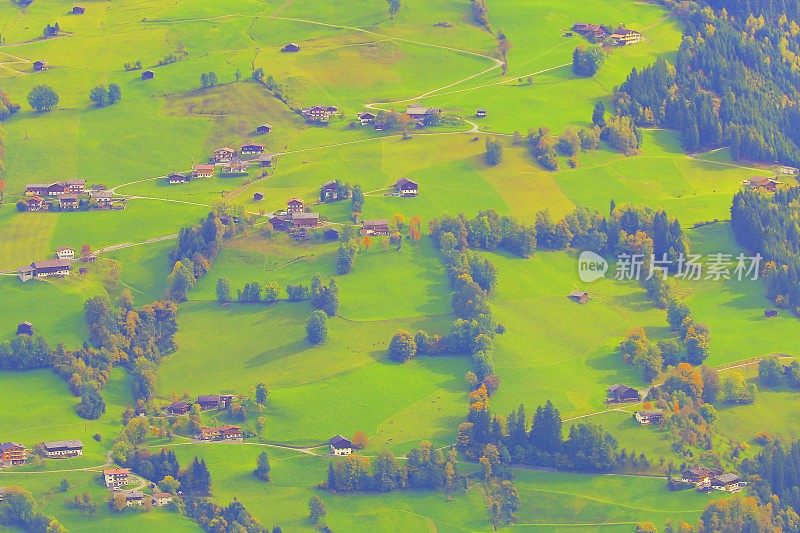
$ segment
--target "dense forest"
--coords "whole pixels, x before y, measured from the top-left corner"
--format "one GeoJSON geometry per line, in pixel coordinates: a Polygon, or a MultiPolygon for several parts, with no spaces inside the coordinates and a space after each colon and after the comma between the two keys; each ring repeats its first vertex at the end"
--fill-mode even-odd
{"type": "Polygon", "coordinates": [[[735,195],[731,210],[732,228],[737,241],[743,246],[752,251],[761,253],[766,260],[762,269],[765,281],[767,296],[779,307],[790,308],[796,315],[800,309],[800,227],[797,223],[797,204],[800,197],[800,186],[786,190],[781,190],[772,195],[765,195],[756,191],[744,190],[735,195]]]}
{"type": "Polygon", "coordinates": [[[800,83],[800,4],[790,0],[749,0],[745,1],[707,0],[696,2],[663,0],[684,22],[685,34],[674,64],[662,60],[641,70],[634,69],[623,84],[615,91],[614,100],[618,112],[633,117],[637,125],[666,127],[679,130],[684,148],[690,152],[728,145],[735,159],[800,165],[800,111],[797,107],[800,83]]]}

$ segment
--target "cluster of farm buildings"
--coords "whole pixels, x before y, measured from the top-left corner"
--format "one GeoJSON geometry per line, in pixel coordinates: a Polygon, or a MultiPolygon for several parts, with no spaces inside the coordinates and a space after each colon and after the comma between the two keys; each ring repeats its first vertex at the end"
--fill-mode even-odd
{"type": "MultiPolygon", "coordinates": [[[[50,459],[60,459],[76,457],[83,455],[83,443],[79,440],[64,440],[62,441],[53,441],[41,443],[37,448],[41,455],[50,459]]],[[[30,450],[21,444],[13,442],[4,442],[0,444],[0,468],[4,468],[14,466],[18,466],[26,464],[30,455],[30,450]]]]}
{"type": "MultiPolygon", "coordinates": [[[[40,279],[50,277],[62,277],[69,276],[72,270],[72,264],[76,259],[76,254],[75,249],[67,246],[57,248],[54,259],[38,260],[17,269],[17,276],[23,283],[33,279],[40,279]]],[[[80,261],[86,263],[96,262],[97,255],[92,253],[86,253],[80,257],[80,261]]],[[[82,273],[85,269],[81,269],[82,273]]]]}
{"type": "MultiPolygon", "coordinates": [[[[175,416],[188,415],[191,411],[194,404],[202,411],[217,410],[225,410],[234,399],[234,395],[226,394],[212,394],[210,395],[199,395],[194,402],[183,400],[175,401],[165,407],[164,411],[169,415],[175,416]]],[[[244,439],[245,435],[241,427],[228,424],[218,426],[201,426],[195,436],[198,440],[207,441],[240,441],[244,439]]],[[[343,456],[352,453],[353,443],[339,434],[329,440],[330,454],[337,456],[343,456]]]]}
{"type": "Polygon", "coordinates": [[[578,22],[573,25],[572,31],[590,39],[595,42],[604,42],[607,40],[612,44],[618,46],[623,46],[641,43],[642,36],[640,32],[620,26],[615,29],[605,26],[588,23],[578,22]]]}
{"type": "MultiPolygon", "coordinates": [[[[301,232],[319,227],[322,223],[319,213],[311,212],[304,201],[296,196],[287,201],[286,210],[275,213],[269,220],[272,227],[278,231],[301,232]]],[[[385,219],[376,219],[374,220],[363,220],[361,230],[362,235],[375,236],[388,236],[390,231],[389,221],[385,219]]],[[[400,178],[391,188],[391,194],[400,197],[416,197],[419,193],[419,184],[407,178],[400,178]]],[[[338,199],[338,184],[334,181],[329,181],[322,185],[322,196],[332,200],[338,199]]],[[[338,239],[338,231],[331,228],[326,231],[325,238],[331,240],[338,239]]],[[[264,198],[260,193],[256,193],[253,198],[258,199],[264,198]]]]}
{"type": "Polygon", "coordinates": [[[125,198],[115,196],[113,192],[107,189],[102,185],[95,185],[87,190],[85,180],[74,180],[58,181],[47,184],[27,184],[25,192],[26,198],[17,204],[19,209],[30,212],[53,211],[74,211],[92,209],[124,209],[126,202],[125,198]]]}

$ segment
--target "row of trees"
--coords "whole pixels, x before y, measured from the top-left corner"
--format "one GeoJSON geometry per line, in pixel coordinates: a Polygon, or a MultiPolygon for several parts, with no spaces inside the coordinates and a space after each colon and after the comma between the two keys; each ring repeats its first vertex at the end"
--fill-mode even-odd
{"type": "Polygon", "coordinates": [[[615,93],[614,99],[617,109],[641,125],[656,125],[679,130],[684,148],[689,152],[729,145],[734,158],[772,163],[776,161],[800,167],[800,110],[784,103],[797,101],[800,95],[800,45],[795,35],[799,20],[797,5],[785,1],[757,0],[733,4],[716,0],[700,0],[675,10],[684,20],[685,34],[673,66],[663,59],[641,70],[635,69],[615,93]]]}
{"type": "MultiPolygon", "coordinates": [[[[185,514],[196,522],[206,531],[210,533],[228,532],[261,533],[267,532],[257,519],[253,517],[242,503],[235,499],[224,508],[206,498],[194,497],[185,498],[185,514]]],[[[273,533],[280,533],[281,529],[277,526],[273,529],[273,533]]]]}
{"type": "MultiPolygon", "coordinates": [[[[537,245],[535,228],[531,225],[527,225],[509,216],[502,216],[492,209],[478,212],[472,219],[468,219],[463,213],[456,216],[444,215],[440,218],[432,220],[429,225],[429,234],[440,251],[443,246],[443,236],[448,233],[455,239],[454,246],[446,245],[450,251],[463,252],[470,248],[474,248],[492,251],[503,249],[523,258],[531,257],[537,245]]],[[[448,236],[447,241],[452,242],[448,236]]]]}
{"type": "Polygon", "coordinates": [[[167,297],[176,302],[186,301],[188,291],[193,288],[197,281],[209,271],[214,260],[224,239],[232,237],[242,232],[253,224],[253,218],[244,215],[242,207],[238,207],[229,212],[224,213],[219,209],[213,209],[203,221],[180,229],[177,243],[169,257],[172,264],[172,269],[167,279],[167,297]]]}
{"type": "Polygon", "coordinates": [[[372,491],[387,492],[404,489],[453,490],[457,481],[456,458],[457,454],[454,448],[450,448],[446,455],[441,449],[433,449],[431,442],[423,441],[418,448],[411,449],[405,462],[398,459],[388,450],[382,451],[372,460],[368,457],[352,453],[346,460],[335,463],[329,463],[327,480],[321,486],[332,492],[372,491]]]}
{"type": "Polygon", "coordinates": [[[121,93],[121,89],[119,85],[115,83],[111,83],[107,87],[103,85],[99,85],[93,88],[90,92],[89,97],[96,107],[102,108],[108,105],[112,105],[121,100],[122,96],[121,93]]]}
{"type": "Polygon", "coordinates": [[[488,444],[495,446],[499,452],[499,462],[506,467],[512,464],[526,464],[587,472],[608,472],[616,467],[618,459],[618,441],[600,426],[582,423],[570,426],[566,441],[563,437],[563,423],[559,412],[550,401],[537,408],[529,428],[524,405],[508,415],[505,428],[497,416],[492,415],[489,408],[489,396],[485,386],[481,386],[470,393],[470,405],[467,420],[458,427],[457,448],[468,458],[479,459],[488,444]]]}
{"type": "Polygon", "coordinates": [[[177,332],[177,304],[169,300],[159,300],[135,310],[130,290],[125,289],[115,304],[106,297],[98,296],[87,300],[85,307],[85,318],[88,330],[90,344],[99,350],[109,353],[112,362],[118,362],[125,365],[134,377],[134,393],[136,398],[145,402],[150,400],[155,390],[157,375],[157,367],[163,357],[173,352],[176,348],[174,337],[177,332]]]}

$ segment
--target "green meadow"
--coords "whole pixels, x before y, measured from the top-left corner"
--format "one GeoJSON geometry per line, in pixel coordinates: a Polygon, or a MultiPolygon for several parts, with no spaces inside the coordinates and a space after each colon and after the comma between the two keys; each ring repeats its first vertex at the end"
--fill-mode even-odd
{"type": "MultiPolygon", "coordinates": [[[[472,215],[487,208],[531,224],[537,211],[548,210],[556,220],[580,206],[607,212],[610,201],[664,209],[686,229],[693,253],[740,253],[728,226],[731,198],[747,178],[770,170],[734,162],[726,149],[688,157],[674,131],[644,130],[640,153],[627,157],[608,148],[579,154],[577,169],[561,157],[558,172],[544,171],[525,146],[513,146],[512,133],[546,126],[556,136],[566,128],[589,127],[593,104],[600,99],[610,108],[612,93],[631,70],[674,55],[681,42],[682,25],[661,6],[629,0],[541,1],[489,0],[491,32],[471,21],[468,2],[404,0],[397,16],[390,19],[383,1],[256,0],[218,1],[92,0],[83,16],[71,15],[72,2],[36,0],[24,10],[10,2],[0,3],[0,88],[23,108],[5,123],[4,198],[0,215],[0,342],[13,338],[18,323],[27,320],[51,342],[78,348],[88,337],[82,311],[86,298],[132,290],[137,306],[164,297],[175,233],[220,204],[240,206],[253,215],[266,215],[285,208],[287,199],[298,196],[332,228],[350,221],[350,201],[318,204],[320,184],[336,179],[361,187],[366,197],[361,219],[420,216],[424,235],[418,244],[406,240],[399,251],[378,239],[358,253],[353,273],[336,275],[337,242],[298,243],[283,233],[262,234],[266,217],[245,234],[225,242],[211,268],[179,307],[177,349],[158,368],[155,404],[164,406],[176,396],[223,393],[249,395],[260,381],[270,386],[263,434],[242,444],[202,444],[182,439],[170,443],[184,465],[197,455],[209,462],[215,503],[239,499],[267,527],[280,524],[284,531],[312,531],[306,502],[316,493],[324,499],[333,531],[489,532],[481,486],[453,496],[427,492],[344,495],[319,491],[329,460],[324,447],[303,453],[282,446],[319,446],[335,435],[362,431],[370,438],[364,454],[372,457],[385,448],[401,456],[424,439],[447,448],[467,413],[468,356],[420,357],[401,366],[387,359],[387,345],[398,328],[445,333],[451,324],[451,292],[441,260],[427,236],[427,224],[444,213],[472,215]],[[235,291],[248,282],[287,284],[309,284],[313,275],[334,276],[341,291],[338,315],[329,319],[328,342],[312,348],[305,340],[310,303],[216,304],[216,280],[227,278],[235,291]],[[15,207],[27,184],[74,178],[104,184],[129,199],[125,211],[20,214],[15,207]],[[571,71],[572,51],[584,38],[562,36],[576,21],[628,26],[643,32],[641,44],[612,49],[596,78],[578,78],[571,71]],[[206,161],[214,147],[259,143],[275,158],[270,168],[251,167],[245,176],[205,178],[171,186],[164,177],[206,161]],[[453,122],[403,135],[354,125],[355,114],[368,108],[401,110],[414,102],[442,108],[453,122]],[[109,248],[83,275],[22,284],[12,273],[32,261],[52,258],[58,246],[109,248]],[[27,92],[40,83],[54,87],[61,101],[53,111],[37,114],[26,104],[27,92]],[[328,126],[308,126],[294,109],[316,105],[336,105],[341,111],[328,126]],[[92,107],[87,94],[97,84],[119,83],[123,101],[100,109],[92,107]],[[420,183],[419,198],[399,198],[386,194],[401,176],[420,183]],[[262,449],[270,453],[273,481],[263,485],[251,473],[262,449]],[[289,105],[250,78],[255,67],[275,77],[289,105]],[[493,167],[485,163],[485,139],[493,137],[504,143],[503,163],[493,167]],[[507,74],[501,71],[496,39],[502,31],[509,40],[507,74]],[[137,60],[156,75],[146,82],[123,64],[137,60]],[[42,40],[42,28],[57,21],[64,34],[42,40]],[[215,71],[219,85],[201,89],[200,74],[215,71]],[[183,49],[186,59],[159,66],[160,60],[183,49]],[[279,51],[289,41],[302,45],[298,54],[279,51]],[[31,71],[35,60],[47,60],[46,72],[31,71]],[[272,124],[272,133],[257,136],[255,126],[272,124]],[[474,119],[476,108],[487,108],[487,118],[474,119]]],[[[503,416],[523,403],[529,413],[551,399],[568,425],[582,421],[604,425],[628,451],[644,452],[654,464],[648,472],[601,476],[514,469],[522,504],[513,528],[524,531],[632,531],[638,521],[696,521],[712,496],[666,490],[659,458],[681,463],[668,432],[638,425],[631,417],[638,404],[608,410],[605,388],[617,382],[644,388],[640,375],[622,362],[616,347],[629,329],[642,326],[653,341],[669,337],[665,312],[654,307],[639,284],[608,279],[582,284],[573,252],[537,252],[530,260],[488,253],[498,270],[498,286],[490,301],[494,318],[506,327],[496,338],[494,360],[501,387],[491,399],[492,411],[503,416]],[[590,303],[578,306],[566,297],[575,288],[590,291],[590,303]]],[[[34,493],[41,510],[58,518],[70,531],[200,531],[198,524],[166,510],[112,514],[97,476],[121,427],[121,412],[133,402],[131,376],[118,367],[102,393],[109,409],[98,421],[79,419],[67,384],[49,370],[0,374],[0,388],[8,399],[0,416],[0,439],[32,445],[45,440],[82,439],[87,451],[81,458],[0,471],[0,486],[19,484],[34,493]],[[64,502],[87,490],[100,505],[97,516],[88,519],[64,502]],[[56,490],[64,477],[73,487],[64,495],[56,490]]],[[[786,312],[767,322],[761,281],[700,280],[675,284],[697,319],[711,326],[711,366],[724,367],[771,353],[797,355],[796,319],[786,312]]],[[[733,443],[747,443],[746,457],[761,449],[753,440],[759,431],[796,438],[793,390],[763,391],[753,406],[718,406],[715,443],[726,452],[733,443]]],[[[224,413],[204,413],[204,423],[229,423],[224,413]]],[[[475,465],[460,464],[461,473],[473,472],[475,465]]]]}

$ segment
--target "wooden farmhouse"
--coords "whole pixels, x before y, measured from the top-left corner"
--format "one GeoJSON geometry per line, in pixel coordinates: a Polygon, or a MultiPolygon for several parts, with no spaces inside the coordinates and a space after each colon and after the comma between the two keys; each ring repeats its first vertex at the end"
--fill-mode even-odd
{"type": "Polygon", "coordinates": [[[125,501],[126,507],[143,506],[144,502],[145,496],[143,492],[134,490],[125,492],[125,501]]]}
{"type": "Polygon", "coordinates": [[[734,493],[740,492],[743,482],[739,476],[733,473],[722,473],[711,478],[710,485],[712,489],[734,493]]]}
{"type": "Polygon", "coordinates": [[[259,165],[262,167],[271,167],[273,160],[273,156],[269,154],[262,154],[258,159],[259,165]]]}
{"type": "Polygon", "coordinates": [[[168,183],[172,185],[177,184],[184,184],[189,182],[191,177],[180,173],[173,173],[168,176],[168,183]]]}
{"type": "Polygon", "coordinates": [[[72,247],[63,246],[56,249],[56,255],[58,259],[75,259],[75,251],[72,247]]]}
{"type": "Polygon", "coordinates": [[[301,113],[307,122],[324,124],[328,123],[333,115],[338,112],[338,108],[334,106],[323,106],[317,105],[312,107],[302,109],[301,113]]]}
{"type": "Polygon", "coordinates": [[[201,427],[199,437],[200,440],[229,440],[242,439],[241,427],[230,425],[224,425],[219,427],[201,427]]]}
{"type": "Polygon", "coordinates": [[[130,472],[130,470],[126,468],[112,468],[110,469],[104,469],[103,472],[104,483],[107,488],[111,488],[112,490],[116,490],[123,486],[127,483],[130,472]]]}
{"type": "Polygon", "coordinates": [[[745,181],[744,183],[748,188],[753,189],[763,189],[770,192],[774,192],[777,188],[780,183],[779,181],[774,179],[775,178],[761,177],[757,176],[745,181]]]}
{"type": "Polygon", "coordinates": [[[376,220],[367,220],[363,221],[362,226],[362,233],[366,235],[384,236],[389,234],[389,225],[388,220],[384,219],[378,219],[376,220]]]}
{"type": "Polygon", "coordinates": [[[475,118],[486,118],[487,116],[487,110],[482,108],[480,108],[476,110],[475,118]]]}
{"type": "Polygon", "coordinates": [[[83,454],[83,443],[79,440],[65,440],[63,441],[59,441],[45,442],[42,444],[46,457],[51,458],[68,458],[80,456],[83,454]]]}
{"type": "Polygon", "coordinates": [[[641,33],[637,32],[637,31],[625,28],[619,28],[610,35],[610,37],[614,43],[619,46],[623,46],[633,44],[637,44],[641,42],[641,33]]]}
{"type": "Polygon", "coordinates": [[[46,62],[41,60],[38,60],[32,63],[32,70],[35,72],[40,72],[46,70],[47,70],[48,66],[46,62]]]}
{"type": "Polygon", "coordinates": [[[94,190],[89,193],[90,198],[96,201],[98,208],[110,208],[114,201],[114,196],[112,191],[106,190],[94,190]]]}
{"type": "Polygon", "coordinates": [[[192,174],[194,178],[204,178],[213,177],[215,170],[215,165],[211,164],[198,164],[193,166],[193,172],[192,174]]]}
{"type": "Polygon", "coordinates": [[[152,505],[156,507],[161,507],[165,506],[170,503],[173,499],[173,495],[169,493],[161,492],[154,492],[152,499],[152,505]]]}
{"type": "Polygon", "coordinates": [[[226,146],[217,149],[212,153],[211,161],[215,163],[226,163],[231,162],[236,155],[236,150],[226,146]]]}
{"type": "Polygon", "coordinates": [[[418,196],[419,192],[419,187],[417,183],[413,181],[406,178],[400,178],[393,186],[393,190],[395,195],[402,197],[414,197],[418,196]]]}
{"type": "Polygon", "coordinates": [[[293,212],[291,217],[292,227],[297,228],[312,228],[317,227],[320,223],[320,215],[317,213],[293,212]]]}
{"type": "Polygon", "coordinates": [[[268,124],[264,124],[257,126],[255,132],[261,135],[270,133],[272,130],[272,126],[268,124]]]}
{"type": "Polygon", "coordinates": [[[330,439],[329,443],[330,447],[330,453],[335,456],[346,456],[351,454],[353,446],[351,441],[345,438],[340,435],[337,435],[330,439]]]}
{"type": "Polygon", "coordinates": [[[606,30],[600,25],[579,22],[573,25],[572,30],[577,33],[596,41],[604,39],[606,35],[606,30]]]}
{"type": "Polygon", "coordinates": [[[260,154],[264,152],[264,146],[260,144],[255,144],[249,143],[251,144],[246,144],[241,146],[241,152],[243,155],[247,155],[260,154]]]}
{"type": "Polygon", "coordinates": [[[0,444],[0,467],[6,467],[22,465],[26,463],[28,453],[26,448],[20,444],[12,442],[4,442],[0,444]]]}
{"type": "Polygon", "coordinates": [[[779,312],[775,309],[768,309],[764,311],[764,317],[767,318],[773,318],[778,316],[779,312]]]}
{"type": "Polygon", "coordinates": [[[142,80],[152,80],[155,76],[155,75],[154,71],[150,70],[146,70],[142,72],[141,77],[142,80]]]}
{"type": "Polygon", "coordinates": [[[184,415],[189,413],[191,409],[192,404],[184,401],[176,401],[167,406],[166,409],[167,413],[174,415],[184,415]]]}
{"type": "Polygon", "coordinates": [[[358,119],[361,125],[367,125],[374,124],[377,117],[377,115],[371,112],[362,112],[357,114],[358,119]]]}
{"type": "Polygon", "coordinates": [[[664,414],[663,410],[658,409],[656,410],[641,410],[635,412],[634,417],[639,424],[645,425],[652,424],[656,424],[660,422],[663,418],[664,414]]]}
{"type": "Polygon", "coordinates": [[[83,15],[85,12],[85,7],[78,5],[72,7],[72,14],[75,15],[83,15]]]}
{"type": "Polygon", "coordinates": [[[255,192],[253,195],[253,200],[256,201],[262,201],[264,198],[264,194],[261,192],[255,192]]]}
{"type": "Polygon", "coordinates": [[[710,484],[712,474],[711,470],[702,466],[697,466],[689,468],[683,470],[681,476],[681,480],[683,483],[694,484],[695,486],[702,487],[709,486],[710,484]]]}
{"type": "Polygon", "coordinates": [[[247,173],[250,163],[246,161],[232,161],[228,163],[221,163],[220,168],[221,174],[226,174],[230,175],[235,174],[243,174],[247,173]]]}
{"type": "Polygon", "coordinates": [[[640,400],[641,398],[639,391],[623,384],[615,384],[607,389],[608,394],[607,403],[615,403],[636,402],[640,400]]]}
{"type": "Polygon", "coordinates": [[[222,402],[220,395],[212,394],[214,395],[201,395],[197,397],[196,403],[199,405],[201,410],[205,410],[216,409],[221,406],[222,402]]]}
{"type": "Polygon", "coordinates": [[[85,180],[69,180],[54,182],[50,184],[30,184],[26,185],[26,190],[25,194],[28,196],[45,196],[56,197],[67,194],[75,194],[77,195],[85,193],[85,180]]]}
{"type": "Polygon", "coordinates": [[[50,277],[52,276],[61,277],[69,275],[72,267],[70,259],[52,259],[54,260],[34,261],[28,266],[19,268],[17,272],[21,281],[25,282],[31,279],[50,277]]]}
{"type": "Polygon", "coordinates": [[[31,322],[25,321],[18,324],[16,332],[17,335],[25,335],[32,336],[34,332],[33,331],[33,327],[31,322]]]}
{"type": "Polygon", "coordinates": [[[337,181],[333,180],[324,183],[321,188],[321,196],[324,201],[334,201],[339,199],[339,185],[337,181]]]}
{"type": "Polygon", "coordinates": [[[296,197],[294,197],[287,201],[287,211],[290,213],[296,213],[304,211],[305,206],[303,201],[296,197]]]}
{"type": "Polygon", "coordinates": [[[288,43],[284,45],[281,49],[282,52],[286,52],[290,53],[299,52],[301,48],[299,44],[292,42],[293,43],[288,43]]]}
{"type": "Polygon", "coordinates": [[[64,211],[73,211],[78,210],[80,204],[79,197],[73,194],[64,194],[58,197],[59,208],[64,211]]]}
{"type": "Polygon", "coordinates": [[[589,293],[585,291],[573,290],[568,296],[572,301],[583,304],[587,303],[589,299],[589,293]]]}

